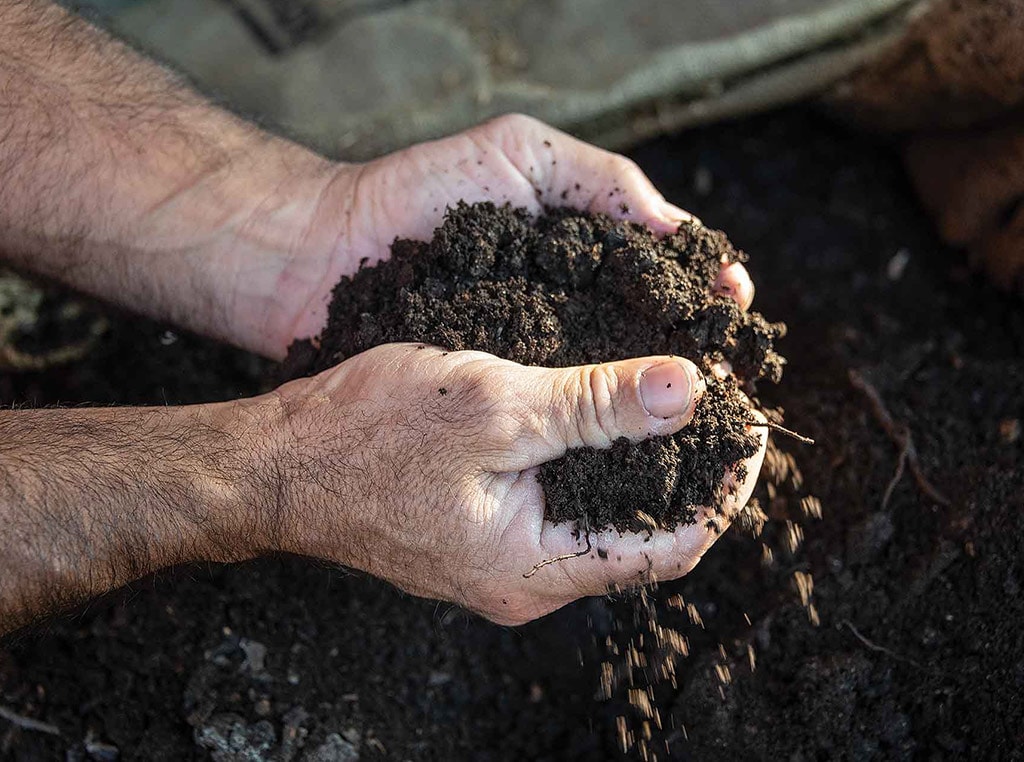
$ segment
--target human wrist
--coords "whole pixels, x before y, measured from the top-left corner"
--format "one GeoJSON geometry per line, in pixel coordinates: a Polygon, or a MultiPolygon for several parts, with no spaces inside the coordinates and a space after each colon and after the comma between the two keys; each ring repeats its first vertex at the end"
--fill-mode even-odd
{"type": "Polygon", "coordinates": [[[372,497],[380,487],[372,461],[382,445],[359,400],[352,394],[350,377],[344,364],[318,376],[294,380],[253,400],[251,416],[259,444],[253,454],[257,467],[249,472],[255,510],[248,531],[266,545],[261,552],[278,552],[319,558],[369,571],[365,554],[356,552],[368,546],[365,540],[377,530],[372,497]]]}
{"type": "Polygon", "coordinates": [[[203,131],[225,134],[223,145],[190,163],[180,164],[180,156],[168,152],[144,173],[146,186],[119,195],[132,199],[127,207],[113,211],[120,221],[109,235],[128,258],[139,293],[152,290],[148,284],[159,283],[160,301],[141,301],[130,294],[118,297],[132,300],[129,306],[267,357],[282,359],[294,337],[295,317],[321,283],[324,269],[331,262],[344,198],[348,191],[349,166],[330,160],[298,144],[264,132],[224,112],[205,108],[196,118],[208,121],[203,131]]]}
{"type": "Polygon", "coordinates": [[[296,144],[263,135],[257,137],[258,144],[226,173],[209,197],[223,206],[219,215],[211,216],[207,213],[209,199],[199,195],[190,205],[204,230],[209,230],[210,289],[228,309],[218,316],[222,324],[207,332],[254,352],[280,361],[296,336],[296,325],[316,294],[330,292],[339,237],[352,184],[354,166],[332,161],[296,144]]]}
{"type": "MultiPolygon", "coordinates": [[[[143,560],[141,571],[147,573],[183,563],[242,561],[274,550],[264,502],[274,479],[269,478],[265,450],[255,432],[259,431],[260,407],[251,400],[243,400],[175,407],[133,409],[89,410],[84,414],[97,417],[94,423],[112,431],[132,431],[131,438],[117,438],[91,445],[93,455],[87,467],[94,470],[100,483],[122,484],[108,522],[116,526],[121,510],[133,517],[130,523],[137,558],[143,560]]],[[[113,580],[118,585],[131,579],[113,580]]]]}
{"type": "Polygon", "coordinates": [[[209,432],[209,448],[197,470],[193,484],[197,503],[203,504],[210,518],[210,530],[196,540],[194,560],[221,563],[237,562],[279,552],[291,552],[291,518],[286,495],[288,487],[283,454],[291,445],[280,431],[282,414],[273,394],[264,394],[257,397],[195,406],[192,415],[199,420],[199,426],[209,432]]]}

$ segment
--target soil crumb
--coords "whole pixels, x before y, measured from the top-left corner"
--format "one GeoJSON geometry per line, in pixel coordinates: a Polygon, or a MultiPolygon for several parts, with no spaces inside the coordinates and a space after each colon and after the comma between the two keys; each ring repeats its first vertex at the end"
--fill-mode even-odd
{"type": "Polygon", "coordinates": [[[430,242],[396,240],[391,258],[343,279],[334,290],[326,328],[318,340],[294,343],[285,370],[290,376],[317,373],[371,347],[388,342],[421,341],[452,350],[478,349],[524,364],[563,367],[665,353],[690,358],[704,371],[709,386],[689,426],[674,435],[633,443],[623,438],[607,449],[579,448],[542,467],[538,477],[545,489],[547,518],[555,522],[576,522],[579,528],[649,531],[655,526],[667,529],[696,521],[697,507],[721,505],[723,475],[757,450],[757,439],[747,431],[751,408],[740,391],[753,394],[757,380],[780,381],[784,360],[772,348],[786,326],[740,310],[731,299],[712,292],[722,262],[746,261],[721,232],[686,223],[676,233],[660,239],[643,226],[569,208],[551,209],[535,220],[524,210],[489,203],[461,204],[449,210],[430,242]],[[713,367],[726,362],[733,372],[717,377],[713,367]]]}

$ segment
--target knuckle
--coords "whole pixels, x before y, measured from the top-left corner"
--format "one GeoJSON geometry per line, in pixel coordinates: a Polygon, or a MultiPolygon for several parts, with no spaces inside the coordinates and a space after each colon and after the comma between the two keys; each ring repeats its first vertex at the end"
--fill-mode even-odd
{"type": "Polygon", "coordinates": [[[445,428],[469,431],[487,427],[492,417],[497,413],[502,401],[502,383],[499,375],[484,369],[476,369],[469,366],[463,366],[436,383],[444,385],[436,389],[431,385],[429,392],[434,404],[431,408],[431,415],[440,422],[451,424],[445,428]],[[440,393],[440,388],[444,388],[444,394],[440,393]]]}
{"type": "Polygon", "coordinates": [[[628,179],[641,179],[646,180],[646,175],[635,161],[619,154],[614,154],[613,163],[613,167],[618,174],[623,178],[628,179]]]}
{"type": "Polygon", "coordinates": [[[520,131],[518,130],[533,129],[544,124],[538,120],[520,112],[513,112],[496,117],[486,124],[499,130],[520,131]]]}
{"type": "Polygon", "coordinates": [[[460,374],[462,378],[457,380],[454,386],[459,392],[459,406],[466,420],[477,420],[481,427],[489,427],[495,418],[500,416],[504,407],[504,403],[508,396],[506,380],[498,370],[490,368],[460,374]]]}
{"type": "Polygon", "coordinates": [[[618,379],[613,369],[607,365],[584,366],[580,371],[578,381],[578,403],[576,407],[576,425],[580,440],[588,446],[602,447],[610,445],[617,437],[618,430],[614,400],[618,385],[618,379]]]}
{"type": "Polygon", "coordinates": [[[447,393],[442,396],[433,390],[433,403],[428,409],[430,420],[441,433],[440,441],[434,442],[439,450],[447,450],[477,465],[503,460],[524,436],[532,438],[543,436],[549,426],[550,411],[541,409],[530,399],[516,392],[519,385],[511,365],[490,357],[485,361],[464,365],[442,380],[447,393]]]}

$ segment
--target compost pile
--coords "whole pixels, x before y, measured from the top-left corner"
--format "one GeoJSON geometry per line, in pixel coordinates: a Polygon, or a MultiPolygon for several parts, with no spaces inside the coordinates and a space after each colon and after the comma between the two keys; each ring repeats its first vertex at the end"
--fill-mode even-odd
{"type": "Polygon", "coordinates": [[[293,344],[288,365],[290,375],[319,372],[377,344],[404,341],[424,342],[452,350],[476,349],[525,364],[561,367],[658,354],[679,355],[693,360],[704,372],[709,385],[689,426],[675,435],[632,443],[622,437],[609,449],[582,448],[542,467],[538,477],[545,488],[547,517],[556,522],[575,521],[579,527],[640,531],[650,529],[650,518],[665,529],[695,521],[696,507],[720,505],[725,471],[756,452],[759,440],[748,432],[750,406],[741,393],[741,384],[750,393],[760,378],[778,382],[784,361],[772,348],[785,327],[739,309],[732,299],[711,293],[722,263],[745,260],[722,233],[694,223],[683,224],[677,233],[660,239],[643,226],[566,208],[550,210],[535,220],[524,210],[489,203],[461,204],[449,211],[430,242],[397,240],[388,260],[343,279],[334,289],[327,327],[318,340],[293,344]],[[734,371],[722,377],[712,372],[716,362],[734,371]]]}

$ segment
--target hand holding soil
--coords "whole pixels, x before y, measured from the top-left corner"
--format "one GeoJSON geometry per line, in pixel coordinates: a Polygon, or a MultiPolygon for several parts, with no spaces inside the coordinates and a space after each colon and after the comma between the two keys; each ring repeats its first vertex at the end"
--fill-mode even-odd
{"type": "MultiPolygon", "coordinates": [[[[545,207],[566,206],[642,223],[658,234],[674,233],[681,223],[693,219],[689,213],[667,202],[632,160],[587,144],[531,118],[513,115],[499,118],[449,138],[412,147],[364,164],[340,164],[332,173],[330,182],[305,202],[308,211],[295,216],[310,220],[295,243],[264,267],[282,272],[266,292],[253,295],[239,288],[238,301],[244,308],[238,319],[238,324],[264,323],[267,329],[257,344],[265,354],[281,358],[294,339],[318,335],[326,322],[330,291],[342,277],[354,275],[363,261],[371,264],[387,257],[394,239],[429,240],[448,208],[463,202],[493,201],[539,214],[545,207]]],[[[751,305],[755,288],[742,264],[724,264],[716,287],[719,292],[732,294],[742,308],[751,305]]],[[[256,207],[249,227],[264,228],[269,210],[256,207]]]]}
{"type": "MultiPolygon", "coordinates": [[[[688,423],[706,385],[693,363],[676,358],[655,357],[577,368],[548,369],[524,366],[480,352],[448,352],[418,344],[393,344],[369,350],[313,378],[293,381],[276,391],[281,417],[271,424],[272,438],[293,432],[282,444],[286,550],[327,558],[380,576],[415,594],[457,602],[503,624],[517,624],[536,618],[580,597],[603,594],[610,588],[686,574],[718,536],[701,521],[666,532],[619,534],[615,529],[590,535],[594,553],[547,569],[527,579],[523,574],[536,562],[585,547],[570,525],[545,522],[543,493],[536,468],[575,447],[607,447],[620,436],[635,440],[673,433],[688,423]]],[[[748,499],[763,456],[763,447],[747,462],[748,477],[728,499],[738,508],[748,499]]]]}

